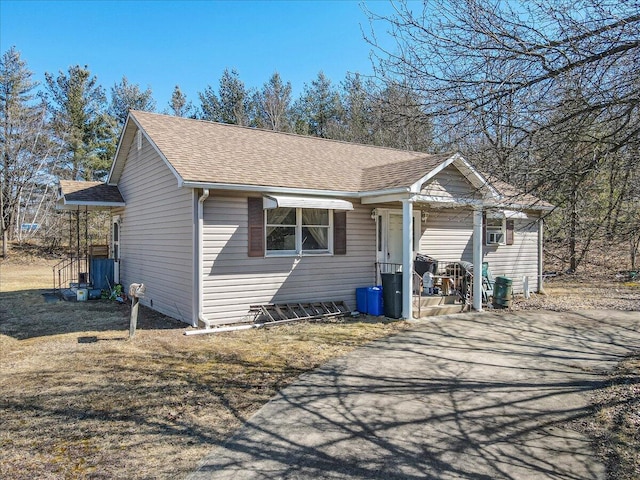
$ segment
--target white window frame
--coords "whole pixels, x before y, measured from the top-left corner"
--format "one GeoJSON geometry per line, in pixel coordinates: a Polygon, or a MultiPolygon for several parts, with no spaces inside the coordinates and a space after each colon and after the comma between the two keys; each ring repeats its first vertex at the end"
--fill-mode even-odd
{"type": "Polygon", "coordinates": [[[265,257],[280,257],[303,256],[329,256],[333,255],[334,247],[333,243],[334,231],[333,215],[334,209],[319,209],[328,211],[328,249],[324,250],[302,250],[302,231],[303,227],[302,220],[302,212],[304,208],[298,207],[294,209],[296,213],[295,238],[295,250],[268,250],[267,233],[269,227],[277,227],[277,225],[268,223],[267,209],[264,210],[264,235],[265,257]]]}
{"type": "Polygon", "coordinates": [[[503,215],[499,217],[495,216],[491,216],[487,215],[486,220],[486,232],[485,245],[506,245],[506,238],[507,234],[506,223],[506,217],[503,215]],[[500,225],[490,225],[490,222],[496,222],[500,220],[500,225]],[[501,241],[495,239],[495,235],[501,235],[501,241]],[[490,239],[493,234],[494,238],[490,239]]]}

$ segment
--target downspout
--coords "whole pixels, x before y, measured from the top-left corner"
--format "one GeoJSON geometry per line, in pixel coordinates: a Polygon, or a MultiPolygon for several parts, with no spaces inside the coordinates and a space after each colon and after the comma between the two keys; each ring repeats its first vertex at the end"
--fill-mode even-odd
{"type": "Polygon", "coordinates": [[[197,296],[198,321],[202,322],[206,328],[209,328],[208,322],[205,320],[203,310],[203,289],[204,291],[203,278],[204,269],[203,262],[203,247],[204,203],[209,196],[209,189],[205,188],[198,200],[197,213],[197,296]]]}

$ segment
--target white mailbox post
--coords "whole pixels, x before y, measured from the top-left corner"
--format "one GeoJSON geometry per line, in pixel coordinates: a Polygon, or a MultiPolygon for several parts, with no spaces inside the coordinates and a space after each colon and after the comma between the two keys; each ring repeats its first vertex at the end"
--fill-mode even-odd
{"type": "Polygon", "coordinates": [[[145,288],[144,284],[132,283],[129,288],[129,295],[131,299],[132,304],[131,305],[130,324],[129,339],[132,339],[134,337],[137,325],[138,310],[139,302],[139,298],[144,297],[145,292],[146,288],[145,288]]]}

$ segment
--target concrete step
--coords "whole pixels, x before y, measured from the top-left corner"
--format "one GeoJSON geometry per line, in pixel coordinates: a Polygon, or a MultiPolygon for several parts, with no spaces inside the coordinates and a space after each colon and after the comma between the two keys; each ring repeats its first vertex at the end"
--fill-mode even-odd
{"type": "Polygon", "coordinates": [[[421,318],[434,316],[451,314],[456,313],[462,313],[464,306],[463,304],[443,304],[441,305],[435,305],[431,306],[421,307],[420,312],[416,309],[414,309],[413,314],[413,318],[421,318]]]}
{"type": "MultiPolygon", "coordinates": [[[[451,305],[456,303],[458,297],[454,295],[445,296],[439,295],[424,295],[419,297],[421,307],[435,306],[442,305],[451,305]]],[[[418,303],[414,302],[414,308],[417,308],[417,304],[418,303]]],[[[417,300],[418,296],[413,299],[417,300]]]]}

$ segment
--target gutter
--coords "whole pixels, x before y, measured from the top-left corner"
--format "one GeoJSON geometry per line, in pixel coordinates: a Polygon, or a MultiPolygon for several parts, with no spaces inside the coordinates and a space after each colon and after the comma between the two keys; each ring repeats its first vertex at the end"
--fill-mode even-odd
{"type": "Polygon", "coordinates": [[[198,319],[208,328],[208,321],[204,318],[203,307],[203,229],[204,203],[209,196],[209,189],[205,188],[198,200],[197,213],[197,263],[197,292],[198,314],[198,319]]]}
{"type": "Polygon", "coordinates": [[[185,181],[179,186],[189,188],[198,188],[234,191],[281,194],[302,195],[319,196],[342,197],[348,197],[355,198],[359,197],[359,193],[355,192],[335,191],[297,188],[283,187],[237,184],[215,183],[189,181],[185,181]]]}

